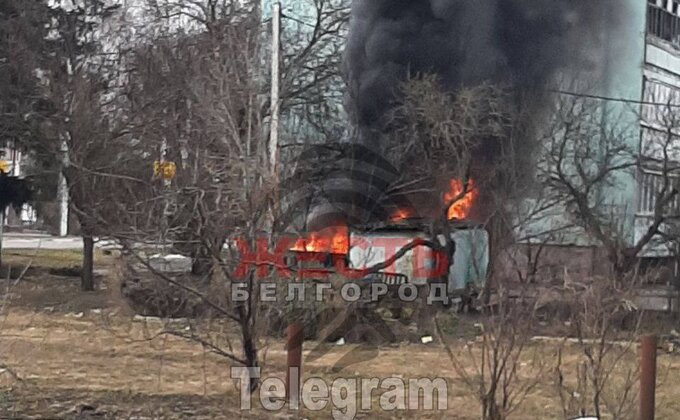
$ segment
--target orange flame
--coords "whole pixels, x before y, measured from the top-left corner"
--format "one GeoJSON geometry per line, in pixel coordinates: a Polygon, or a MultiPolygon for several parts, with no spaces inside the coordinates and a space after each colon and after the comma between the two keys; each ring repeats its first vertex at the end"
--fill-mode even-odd
{"type": "Polygon", "coordinates": [[[320,231],[311,233],[305,238],[299,238],[291,249],[292,251],[303,252],[329,253],[338,254],[347,254],[349,250],[348,228],[346,226],[342,227],[334,227],[326,228],[320,231]]]}
{"type": "Polygon", "coordinates": [[[462,181],[457,179],[452,179],[450,182],[450,190],[444,194],[444,202],[447,203],[456,200],[448,209],[448,220],[459,220],[466,219],[469,215],[477,195],[477,191],[472,180],[468,181],[467,191],[464,196],[460,197],[464,190],[464,185],[462,181]]]}
{"type": "Polygon", "coordinates": [[[392,222],[398,222],[406,220],[411,218],[415,215],[413,215],[411,210],[407,209],[399,208],[401,209],[398,209],[391,215],[390,220],[392,222]]]}

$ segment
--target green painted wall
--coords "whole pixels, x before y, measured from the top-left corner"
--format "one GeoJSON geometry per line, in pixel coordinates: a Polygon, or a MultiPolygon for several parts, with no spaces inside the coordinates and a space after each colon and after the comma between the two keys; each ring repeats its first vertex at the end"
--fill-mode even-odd
{"type": "MultiPolygon", "coordinates": [[[[598,93],[607,97],[620,98],[632,101],[642,100],[644,59],[645,55],[647,2],[642,0],[621,0],[621,10],[616,14],[612,14],[612,19],[620,19],[615,29],[606,34],[607,55],[606,80],[598,93]]],[[[634,235],[634,215],[636,208],[638,185],[634,171],[622,171],[617,175],[615,184],[603,192],[620,215],[622,228],[627,243],[632,244],[634,235]]],[[[621,133],[628,142],[631,149],[639,153],[640,143],[640,106],[629,103],[605,101],[606,113],[605,123],[609,128],[621,133]]]]}
{"type": "MultiPolygon", "coordinates": [[[[610,25],[604,26],[598,38],[591,41],[586,37],[580,41],[585,55],[585,63],[577,63],[562,72],[562,89],[576,94],[618,99],[622,101],[577,99],[568,95],[556,95],[556,104],[573,101],[584,101],[593,112],[593,125],[589,126],[590,146],[602,153],[606,143],[610,146],[617,142],[625,143],[631,152],[638,153],[640,148],[640,106],[634,102],[642,100],[647,2],[642,0],[622,0],[618,8],[606,17],[613,20],[610,25]]],[[[627,170],[616,171],[595,194],[594,200],[604,205],[597,207],[607,213],[607,221],[623,235],[623,241],[632,246],[634,239],[638,185],[634,167],[627,170]]],[[[577,222],[563,206],[559,206],[543,213],[524,226],[519,236],[524,237],[543,234],[577,222]]],[[[555,235],[547,242],[560,245],[588,246],[597,244],[581,228],[569,228],[555,235]]],[[[543,198],[525,200],[526,214],[541,206],[543,198]]],[[[547,239],[541,236],[535,242],[543,242],[547,239]]]]}
{"type": "MultiPolygon", "coordinates": [[[[323,82],[318,82],[315,92],[308,91],[314,100],[297,99],[286,104],[282,112],[282,120],[281,143],[309,143],[326,142],[330,138],[338,140],[349,135],[347,119],[344,109],[344,82],[342,81],[340,65],[342,52],[337,51],[344,48],[344,37],[327,35],[316,43],[305,65],[314,66],[315,59],[321,62],[337,61],[337,72],[331,78],[323,77],[323,82]],[[315,119],[314,116],[323,116],[315,119]]],[[[317,12],[314,0],[281,0],[282,16],[282,47],[285,56],[295,56],[302,53],[308,44],[317,19],[317,12]]],[[[313,79],[314,75],[308,72],[304,74],[291,69],[284,58],[283,71],[290,70],[288,74],[295,78],[295,82],[303,84],[313,79]]],[[[265,22],[271,20],[273,0],[262,0],[262,17],[265,22]]],[[[351,0],[328,0],[324,13],[349,4],[351,0]]]]}

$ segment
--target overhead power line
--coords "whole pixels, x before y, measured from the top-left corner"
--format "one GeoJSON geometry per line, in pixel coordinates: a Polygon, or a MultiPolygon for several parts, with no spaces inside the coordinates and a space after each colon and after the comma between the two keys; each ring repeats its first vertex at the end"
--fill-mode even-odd
{"type": "Polygon", "coordinates": [[[668,103],[658,102],[644,101],[624,98],[612,97],[591,94],[581,93],[572,92],[563,90],[550,90],[550,92],[575,97],[600,100],[614,102],[626,103],[631,104],[638,105],[661,106],[675,108],[680,108],[680,103],[668,103]]]}

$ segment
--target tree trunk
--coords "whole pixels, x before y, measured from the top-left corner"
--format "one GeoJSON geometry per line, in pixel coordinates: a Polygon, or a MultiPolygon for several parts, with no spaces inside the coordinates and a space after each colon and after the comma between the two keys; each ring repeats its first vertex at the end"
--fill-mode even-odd
{"type": "Polygon", "coordinates": [[[0,209],[0,269],[2,266],[2,242],[4,235],[4,209],[0,209]]]}
{"type": "MultiPolygon", "coordinates": [[[[242,336],[244,356],[246,363],[246,367],[258,367],[259,365],[257,347],[254,339],[248,326],[242,324],[242,336]]],[[[259,382],[258,378],[252,377],[248,385],[250,392],[253,393],[259,388],[259,382]]]]}
{"type": "MultiPolygon", "coordinates": [[[[249,293],[250,293],[248,301],[240,304],[237,309],[241,330],[241,334],[244,357],[246,363],[246,367],[252,368],[259,367],[257,345],[252,322],[253,318],[253,313],[256,308],[252,307],[257,304],[253,300],[253,290],[254,272],[251,272],[249,280],[250,282],[249,293]]],[[[259,378],[251,377],[248,387],[252,395],[259,387],[259,378]]]]}
{"type": "Polygon", "coordinates": [[[81,284],[82,291],[95,291],[93,270],[94,266],[93,262],[94,256],[94,240],[92,236],[83,236],[83,256],[82,261],[81,284]]]}
{"type": "Polygon", "coordinates": [[[201,245],[192,253],[192,261],[191,274],[198,276],[203,276],[208,275],[212,271],[213,267],[211,256],[208,249],[201,245]]]}

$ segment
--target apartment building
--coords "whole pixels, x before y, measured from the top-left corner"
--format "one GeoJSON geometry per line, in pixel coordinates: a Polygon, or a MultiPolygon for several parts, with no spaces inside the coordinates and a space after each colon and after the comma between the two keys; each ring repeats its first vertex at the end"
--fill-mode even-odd
{"type": "MultiPolygon", "coordinates": [[[[671,178],[671,182],[680,190],[680,171],[674,168],[664,171],[662,162],[669,161],[671,168],[680,164],[680,2],[673,0],[647,0],[644,58],[641,73],[643,83],[640,125],[640,152],[644,159],[644,163],[639,170],[637,183],[635,223],[635,239],[637,240],[643,235],[652,217],[656,203],[656,192],[663,187],[664,178],[671,178]]],[[[662,256],[674,254],[676,250],[668,248],[662,240],[646,251],[648,255],[662,256]]],[[[680,197],[676,196],[669,209],[673,216],[680,215],[680,197]]]]}

